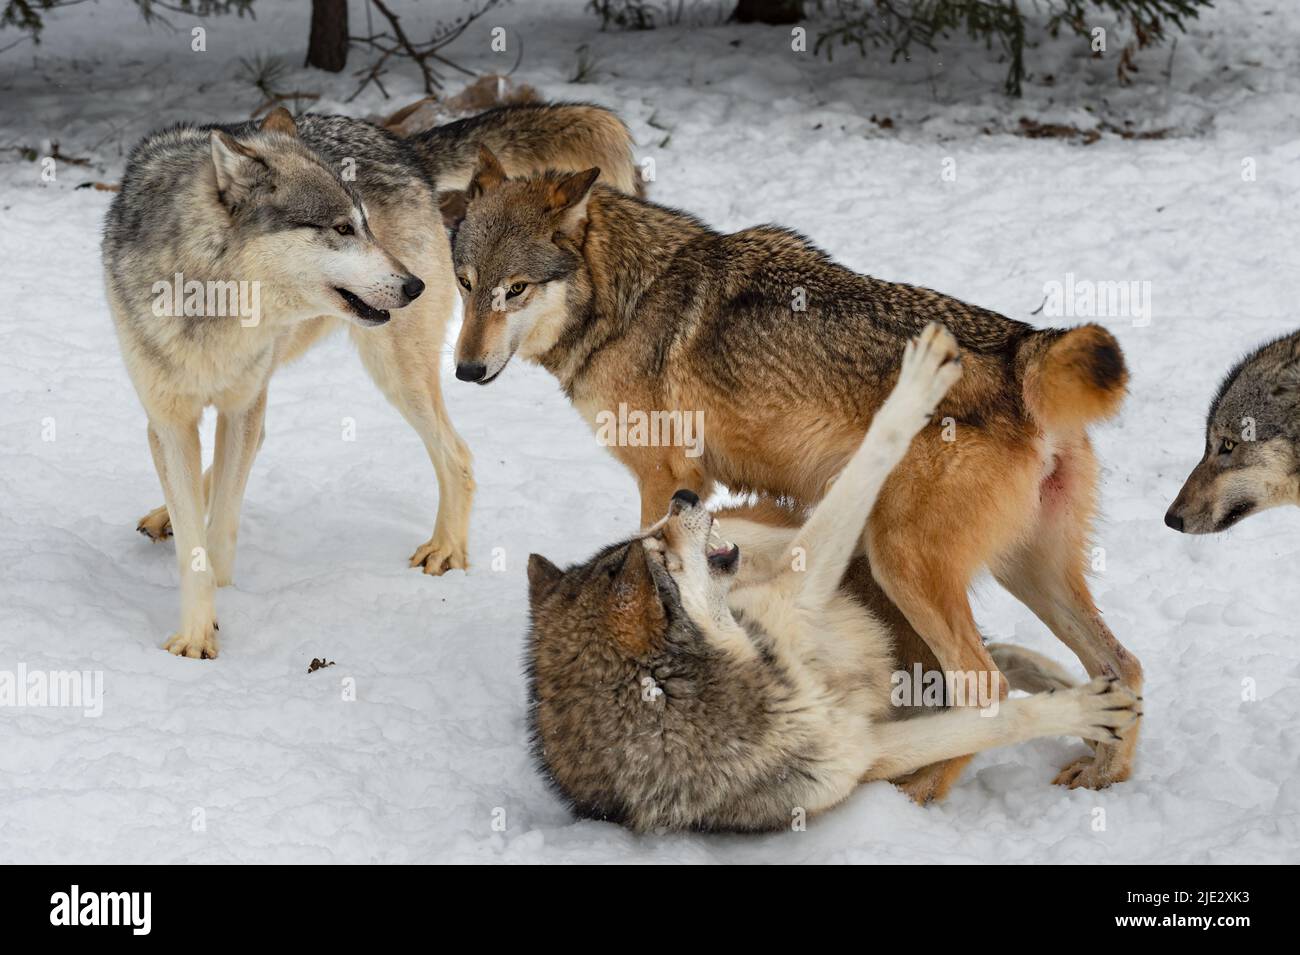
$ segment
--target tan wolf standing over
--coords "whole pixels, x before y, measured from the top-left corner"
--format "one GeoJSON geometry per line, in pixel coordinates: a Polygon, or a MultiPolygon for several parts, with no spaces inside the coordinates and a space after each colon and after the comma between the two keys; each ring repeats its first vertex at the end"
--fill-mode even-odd
{"type": "MultiPolygon", "coordinates": [[[[939,405],[938,423],[922,431],[880,493],[862,541],[883,591],[927,643],[948,675],[997,674],[968,604],[969,582],[986,567],[1078,656],[1091,676],[1116,675],[1137,694],[1143,671],[1102,620],[1085,581],[1085,553],[1095,507],[1098,466],[1085,427],[1119,410],[1128,376],[1116,339],[1100,326],[1041,330],[934,292],[859,275],[836,264],[796,233],[767,225],[724,236],[683,213],[596,185],[599,169],[512,179],[487,149],[468,190],[471,199],[452,254],[466,312],[456,351],[458,378],[486,383],[496,379],[516,352],[550,370],[589,424],[619,408],[703,414],[703,452],[693,457],[681,444],[622,441],[612,452],[636,475],[643,526],[658,520],[678,487],[706,497],[715,484],[812,505],[849,460],[897,377],[902,345],[930,321],[943,322],[961,345],[965,375],[939,405]]],[[[1137,725],[1060,772],[1058,782],[1101,788],[1130,775],[1137,725]]],[[[959,759],[915,779],[908,790],[921,800],[943,794],[965,761],[959,759]]]]}
{"type": "Polygon", "coordinates": [[[182,592],[181,624],[165,648],[188,657],[216,657],[214,588],[231,583],[241,501],[255,455],[262,441],[269,380],[275,370],[345,323],[372,379],[423,439],[439,481],[438,514],[432,536],[410,559],[431,575],[467,565],[468,519],[474,487],[469,452],[447,418],[438,372],[445,325],[455,303],[449,249],[436,191],[464,187],[480,143],[491,142],[519,172],[554,164],[578,169],[600,160],[617,188],[635,189],[628,133],[617,117],[594,106],[509,106],[407,139],[354,119],[273,112],[260,126],[181,126],[149,135],[134,149],[106,223],[103,253],[107,293],[127,369],[148,416],[148,437],[166,503],[140,521],[139,530],[156,540],[174,531],[182,592]],[[202,411],[213,404],[219,410],[213,466],[202,475],[198,425],[202,411]]]}
{"type": "MultiPolygon", "coordinates": [[[[906,350],[896,384],[841,473],[801,527],[776,531],[767,525],[729,517],[723,529],[689,489],[674,494],[665,517],[630,540],[604,548],[591,560],[563,571],[536,554],[528,562],[532,624],[528,647],[534,752],[545,774],[577,813],[646,831],[658,828],[759,830],[788,828],[793,820],[835,806],[862,781],[898,778],[945,759],[1056,733],[1109,742],[1138,718],[1139,702],[1116,676],[1098,677],[1084,687],[1062,686],[980,712],[967,707],[905,719],[891,703],[893,652],[890,628],[844,590],[846,573],[879,490],[960,372],[955,341],[940,326],[930,325],[906,350]],[[808,555],[797,568],[786,557],[794,550],[808,555]]],[[[1029,653],[1009,656],[1009,672],[1052,680],[1029,653]]]]}

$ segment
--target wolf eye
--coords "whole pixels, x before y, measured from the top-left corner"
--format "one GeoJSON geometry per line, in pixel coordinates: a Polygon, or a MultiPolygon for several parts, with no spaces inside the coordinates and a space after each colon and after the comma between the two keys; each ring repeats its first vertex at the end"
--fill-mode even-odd
{"type": "Polygon", "coordinates": [[[341,236],[350,236],[355,234],[354,227],[349,223],[344,222],[334,226],[334,230],[341,236]]]}
{"type": "Polygon", "coordinates": [[[1231,454],[1237,443],[1229,439],[1224,439],[1219,450],[1221,454],[1231,454]]]}
{"type": "Polygon", "coordinates": [[[462,288],[463,288],[467,291],[472,291],[471,284],[468,279],[462,276],[458,276],[458,281],[462,288]]]}
{"type": "Polygon", "coordinates": [[[507,297],[510,298],[516,297],[521,294],[527,287],[529,283],[523,282],[516,282],[510,286],[507,292],[507,297]]]}

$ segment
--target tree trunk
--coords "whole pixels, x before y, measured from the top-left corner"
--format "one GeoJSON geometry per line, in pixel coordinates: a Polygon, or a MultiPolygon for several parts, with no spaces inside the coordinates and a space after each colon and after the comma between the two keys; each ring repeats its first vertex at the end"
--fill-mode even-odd
{"type": "Polygon", "coordinates": [[[312,12],[309,45],[306,60],[306,65],[332,72],[340,72],[345,68],[348,54],[348,0],[312,0],[312,12]]]}
{"type": "Polygon", "coordinates": [[[799,22],[803,17],[802,0],[739,0],[732,18],[741,23],[758,22],[777,25],[799,22]]]}

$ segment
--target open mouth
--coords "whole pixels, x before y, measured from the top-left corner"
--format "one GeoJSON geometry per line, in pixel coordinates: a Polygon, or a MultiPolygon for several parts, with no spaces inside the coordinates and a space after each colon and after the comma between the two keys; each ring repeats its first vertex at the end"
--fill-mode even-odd
{"type": "Polygon", "coordinates": [[[341,297],[355,315],[360,319],[362,324],[373,326],[381,325],[389,321],[391,317],[389,311],[374,308],[365,303],[360,297],[341,287],[337,287],[333,290],[341,297]]]}
{"type": "Polygon", "coordinates": [[[710,572],[718,574],[731,574],[735,572],[739,564],[740,550],[738,546],[726,540],[722,537],[718,523],[715,519],[711,524],[705,548],[706,557],[710,572]]]}

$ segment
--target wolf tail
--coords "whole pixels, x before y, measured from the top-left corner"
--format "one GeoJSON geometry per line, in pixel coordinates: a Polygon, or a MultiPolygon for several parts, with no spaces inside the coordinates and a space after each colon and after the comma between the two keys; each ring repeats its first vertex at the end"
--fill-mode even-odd
{"type": "Polygon", "coordinates": [[[411,137],[440,193],[466,189],[475,168],[480,146],[487,146],[496,156],[510,176],[524,176],[548,170],[577,171],[600,167],[602,182],[629,194],[643,195],[644,186],[633,156],[631,132],[615,113],[598,106],[576,103],[532,103],[498,107],[471,117],[431,129],[411,137]]]}
{"type": "Polygon", "coordinates": [[[1020,344],[1016,359],[1021,371],[1025,404],[1033,418],[1046,429],[1054,431],[1079,430],[1091,422],[1112,416],[1118,411],[1126,392],[1128,373],[1119,343],[1110,332],[1097,324],[1086,324],[1072,329],[1051,329],[1031,332],[1020,344]]]}

